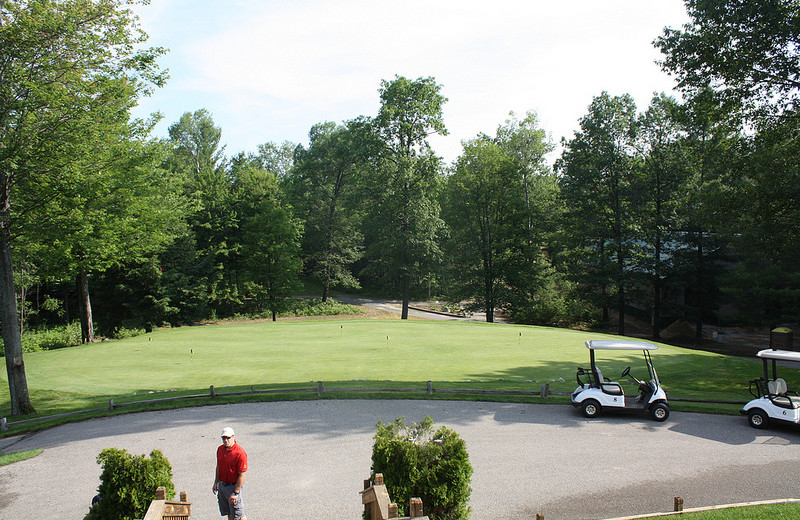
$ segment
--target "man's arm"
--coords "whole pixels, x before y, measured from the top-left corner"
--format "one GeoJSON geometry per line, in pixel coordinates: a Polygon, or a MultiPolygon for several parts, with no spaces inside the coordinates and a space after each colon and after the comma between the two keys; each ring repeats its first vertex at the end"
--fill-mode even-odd
{"type": "Polygon", "coordinates": [[[238,494],[240,493],[246,477],[246,472],[241,472],[238,476],[237,481],[235,485],[234,490],[230,498],[231,503],[235,503],[238,498],[238,494]]]}
{"type": "Polygon", "coordinates": [[[240,473],[239,473],[234,491],[237,493],[241,492],[242,487],[244,483],[246,476],[246,472],[242,472],[240,473]]]}

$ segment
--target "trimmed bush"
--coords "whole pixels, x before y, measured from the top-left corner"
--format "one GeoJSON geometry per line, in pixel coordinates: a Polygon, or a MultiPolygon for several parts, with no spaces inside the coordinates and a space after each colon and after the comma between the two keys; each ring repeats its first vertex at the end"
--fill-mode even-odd
{"type": "Polygon", "coordinates": [[[421,423],[407,426],[402,417],[390,424],[378,423],[372,457],[372,476],[382,472],[391,500],[397,504],[401,516],[407,515],[410,498],[417,497],[422,499],[425,514],[433,520],[463,520],[469,518],[470,510],[468,503],[471,490],[470,481],[473,469],[469,461],[465,443],[456,432],[445,427],[433,430],[433,420],[427,416],[421,423]]]}
{"type": "Polygon", "coordinates": [[[167,499],[175,498],[175,490],[172,480],[172,469],[169,462],[159,450],[151,451],[149,459],[143,455],[133,455],[124,450],[113,448],[105,448],[96,459],[103,469],[98,493],[101,497],[100,502],[92,507],[84,520],[131,520],[143,518],[152,500],[156,500],[156,489],[160,486],[165,486],[167,499]]]}

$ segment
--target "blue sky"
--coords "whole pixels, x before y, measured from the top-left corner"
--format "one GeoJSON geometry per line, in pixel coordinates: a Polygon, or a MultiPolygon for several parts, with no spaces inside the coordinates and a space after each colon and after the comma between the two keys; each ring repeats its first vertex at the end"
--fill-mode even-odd
{"type": "Polygon", "coordinates": [[[399,75],[411,78],[434,76],[448,99],[443,111],[450,136],[430,139],[437,153],[450,162],[461,153],[460,142],[482,133],[493,134],[513,110],[518,116],[533,110],[554,142],[572,136],[593,97],[607,90],[611,95],[632,94],[640,110],[645,110],[654,92],[671,92],[675,82],[654,63],[661,55],[651,44],[665,26],[678,27],[688,20],[682,0],[415,0],[392,1],[376,0],[152,0],[152,4],[138,9],[143,29],[150,35],[149,44],[171,49],[160,63],[171,72],[168,85],[142,101],[135,114],[140,117],[156,111],[165,115],[155,134],[166,137],[168,127],[184,113],[206,108],[221,128],[227,155],[256,151],[258,143],[290,141],[305,144],[310,126],[323,121],[343,122],[361,115],[374,116],[379,108],[378,90],[381,80],[399,75]]]}

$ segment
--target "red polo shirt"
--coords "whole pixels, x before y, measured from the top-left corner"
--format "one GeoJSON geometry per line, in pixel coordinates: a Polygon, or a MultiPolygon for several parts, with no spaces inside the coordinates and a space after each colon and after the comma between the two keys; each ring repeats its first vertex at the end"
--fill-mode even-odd
{"type": "Polygon", "coordinates": [[[247,455],[244,449],[239,446],[238,443],[234,443],[233,447],[228,451],[223,444],[219,446],[217,452],[217,465],[218,477],[221,482],[230,483],[236,483],[238,479],[239,474],[247,472],[247,455]]]}

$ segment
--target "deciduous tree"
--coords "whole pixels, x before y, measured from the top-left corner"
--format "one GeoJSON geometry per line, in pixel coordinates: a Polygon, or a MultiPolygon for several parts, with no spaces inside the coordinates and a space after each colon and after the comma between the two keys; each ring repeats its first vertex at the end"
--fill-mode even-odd
{"type": "Polygon", "coordinates": [[[13,240],[22,229],[30,209],[58,199],[77,201],[81,195],[81,188],[91,182],[92,176],[104,169],[101,163],[107,158],[104,143],[125,138],[116,134],[122,116],[135,104],[137,98],[163,82],[164,76],[157,68],[156,59],[163,51],[141,47],[147,37],[139,29],[129,7],[134,3],[124,0],[6,0],[0,4],[0,162],[0,315],[13,415],[32,413],[21,349],[12,262],[13,240]]]}
{"type": "Polygon", "coordinates": [[[367,254],[382,267],[399,278],[402,292],[402,319],[407,319],[411,279],[426,275],[433,261],[440,255],[438,238],[443,228],[437,200],[437,192],[440,181],[440,159],[434,155],[427,139],[433,133],[446,135],[442,108],[447,99],[440,94],[441,86],[431,77],[412,80],[397,75],[393,81],[382,81],[380,90],[381,106],[372,126],[382,145],[374,159],[372,175],[366,181],[373,196],[367,218],[369,244],[367,254]]]}

